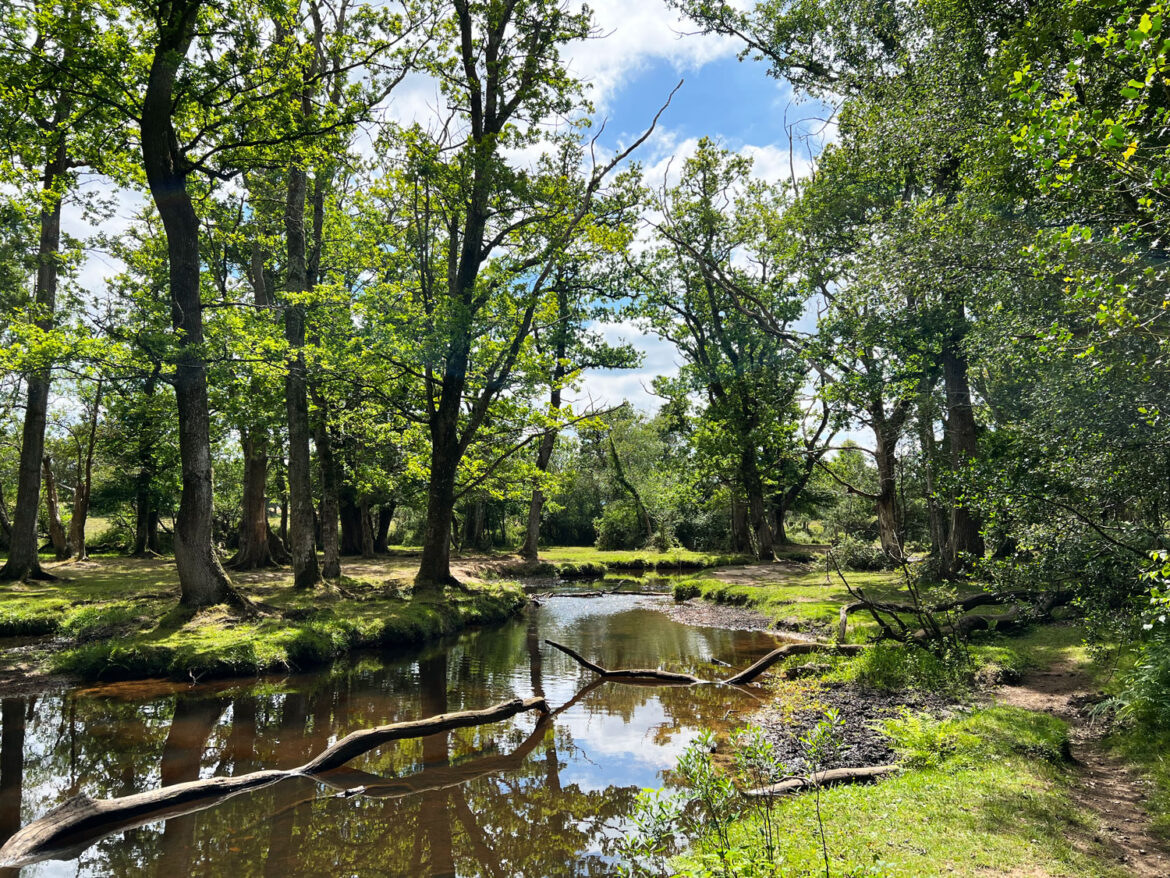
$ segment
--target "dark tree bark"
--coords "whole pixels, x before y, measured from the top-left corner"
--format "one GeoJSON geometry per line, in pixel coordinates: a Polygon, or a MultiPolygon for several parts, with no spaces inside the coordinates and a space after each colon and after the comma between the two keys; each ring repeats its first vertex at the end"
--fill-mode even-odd
{"type": "MultiPolygon", "coordinates": [[[[978,436],[971,396],[966,357],[961,348],[963,332],[955,332],[945,343],[942,356],[943,375],[947,404],[946,435],[951,468],[957,473],[977,457],[978,450],[978,436]]],[[[945,562],[950,572],[955,572],[965,566],[965,558],[979,558],[985,553],[979,518],[961,499],[954,499],[951,505],[950,527],[945,562]]]]}
{"type": "Polygon", "coordinates": [[[0,484],[0,548],[6,549],[11,545],[12,529],[12,525],[8,515],[7,506],[3,494],[3,488],[0,484]]]}
{"type": "Polygon", "coordinates": [[[735,552],[748,553],[752,552],[752,544],[748,526],[748,514],[747,505],[739,495],[733,493],[731,498],[730,519],[731,549],[735,552]]]}
{"type": "Polygon", "coordinates": [[[57,561],[68,559],[71,555],[68,536],[60,518],[58,496],[51,458],[48,454],[43,456],[43,472],[45,491],[45,504],[48,520],[50,541],[57,561]]]}
{"type": "Polygon", "coordinates": [[[348,489],[339,496],[339,514],[341,530],[340,541],[340,554],[348,556],[361,555],[361,510],[348,489]]]}
{"type": "Polygon", "coordinates": [[[472,503],[465,516],[462,540],[461,545],[463,549],[485,549],[488,543],[487,518],[487,503],[481,498],[477,498],[472,503]]]}
{"type": "Polygon", "coordinates": [[[379,509],[377,530],[374,547],[376,553],[384,554],[389,551],[388,540],[390,529],[396,509],[396,504],[393,500],[383,504],[379,509]]]}
{"type": "Polygon", "coordinates": [[[95,391],[86,443],[82,451],[84,458],[77,475],[72,507],[70,541],[76,560],[84,560],[88,558],[85,533],[91,495],[93,462],[96,445],[96,435],[103,385],[103,380],[99,378],[95,391]]]}
{"type": "MultiPolygon", "coordinates": [[[[27,375],[27,395],[18,475],[17,492],[8,557],[0,573],[0,580],[52,578],[41,570],[39,560],[38,519],[42,462],[51,373],[47,367],[27,375]]],[[[61,225],[61,199],[54,194],[69,165],[65,132],[60,128],[69,116],[71,102],[62,95],[57,101],[52,126],[61,132],[49,154],[44,171],[34,301],[38,311],[37,326],[46,332],[53,327],[58,278],[61,225]]]]}
{"type": "Polygon", "coordinates": [[[884,403],[879,397],[870,407],[870,422],[874,433],[875,449],[874,454],[878,475],[879,488],[875,499],[879,528],[879,537],[882,548],[891,558],[900,559],[904,557],[904,542],[899,523],[897,504],[897,465],[896,448],[909,413],[909,407],[905,401],[897,401],[890,412],[886,412],[884,403]]]}
{"type": "Polygon", "coordinates": [[[361,542],[361,554],[363,558],[373,558],[375,553],[374,545],[375,541],[373,517],[372,519],[369,497],[363,496],[359,504],[360,514],[361,542]]]}
{"type": "Polygon", "coordinates": [[[288,474],[290,513],[288,546],[293,566],[295,588],[312,588],[321,581],[314,535],[315,522],[310,463],[310,432],[306,366],[303,349],[306,341],[304,304],[295,299],[307,290],[304,220],[307,179],[304,169],[294,165],[289,170],[287,197],[284,217],[288,257],[286,288],[294,299],[285,305],[285,336],[291,348],[285,381],[286,407],[289,439],[288,474]]]}
{"type": "Polygon", "coordinates": [[[272,537],[268,523],[266,487],[268,466],[268,437],[261,427],[242,432],[241,443],[244,456],[244,488],[238,550],[227,566],[239,570],[250,570],[275,566],[276,560],[272,551],[272,537]]]}
{"type": "Polygon", "coordinates": [[[183,492],[175,522],[175,555],[184,606],[202,606],[225,602],[241,603],[216,555],[213,542],[213,493],[206,363],[202,354],[203,328],[200,277],[199,222],[186,184],[190,168],[173,126],[174,93],[178,72],[193,39],[201,0],[176,0],[160,8],[158,31],[141,111],[140,136],[145,175],[166,234],[173,328],[179,340],[173,380],[177,403],[183,492]]]}

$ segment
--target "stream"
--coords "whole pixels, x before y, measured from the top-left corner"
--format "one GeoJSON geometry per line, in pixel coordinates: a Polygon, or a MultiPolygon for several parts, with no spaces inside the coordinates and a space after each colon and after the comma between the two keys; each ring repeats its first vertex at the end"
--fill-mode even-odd
{"type": "Polygon", "coordinates": [[[721,686],[666,687],[602,682],[567,657],[543,644],[546,637],[563,643],[607,667],[666,667],[712,678],[727,674],[716,662],[742,668],[778,645],[771,634],[681,625],[665,613],[671,598],[630,595],[589,598],[549,597],[513,622],[460,635],[425,648],[396,653],[360,653],[313,673],[192,685],[158,680],[105,684],[40,695],[4,698],[0,720],[0,842],[75,794],[107,799],[201,778],[296,766],[353,730],[459,710],[482,708],[514,696],[544,695],[553,710],[571,702],[550,724],[529,713],[502,722],[379,747],[348,764],[329,784],[300,776],[238,795],[213,807],[110,835],[89,845],[70,861],[44,861],[0,876],[311,876],[532,876],[609,876],[615,872],[616,846],[640,788],[663,786],[679,754],[701,730],[739,724],[758,702],[752,691],[721,686]]]}

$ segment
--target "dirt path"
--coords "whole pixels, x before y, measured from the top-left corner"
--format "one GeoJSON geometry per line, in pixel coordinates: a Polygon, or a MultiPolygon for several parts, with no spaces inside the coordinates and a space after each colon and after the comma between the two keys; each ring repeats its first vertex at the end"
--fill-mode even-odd
{"type": "Polygon", "coordinates": [[[1098,817],[1102,826],[1101,841],[1116,861],[1137,878],[1166,878],[1170,873],[1170,850],[1150,832],[1149,819],[1144,809],[1148,785],[1138,774],[1108,752],[1100,740],[1104,729],[1089,717],[1087,707],[1092,685],[1088,676],[1071,663],[1059,663],[1046,670],[1027,674],[1018,685],[1000,687],[996,693],[997,701],[1004,704],[1054,714],[1069,722],[1072,756],[1080,776],[1072,792],[1075,803],[1098,817]]]}
{"type": "Polygon", "coordinates": [[[790,561],[776,561],[753,564],[723,567],[715,569],[709,574],[711,578],[724,582],[740,585],[765,585],[788,581],[795,577],[808,573],[811,569],[808,565],[790,561]]]}

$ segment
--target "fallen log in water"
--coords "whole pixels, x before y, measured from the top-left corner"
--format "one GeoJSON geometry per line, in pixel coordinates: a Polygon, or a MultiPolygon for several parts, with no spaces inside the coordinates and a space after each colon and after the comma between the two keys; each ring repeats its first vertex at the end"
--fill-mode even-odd
{"type": "Polygon", "coordinates": [[[584,658],[578,653],[566,646],[546,639],[545,643],[566,654],[585,667],[605,678],[653,680],[665,683],[687,685],[708,682],[689,674],[664,671],[659,669],[622,669],[612,670],[604,668],[584,658]]]}
{"type": "Polygon", "coordinates": [[[800,791],[818,786],[869,781],[896,771],[900,767],[896,765],[881,765],[857,768],[844,768],[827,770],[814,775],[788,778],[768,786],[744,791],[744,795],[751,797],[763,797],[781,795],[800,791]]]}
{"type": "Polygon", "coordinates": [[[586,659],[568,647],[547,639],[545,643],[563,652],[585,667],[605,678],[627,681],[659,681],[664,683],[686,685],[704,683],[719,683],[737,685],[749,683],[777,662],[789,656],[819,653],[855,654],[869,647],[864,644],[834,644],[814,642],[803,642],[786,644],[769,653],[747,668],[726,679],[713,681],[701,679],[689,674],[665,671],[658,669],[606,669],[586,659]]]}
{"type": "Polygon", "coordinates": [[[384,743],[500,721],[530,710],[549,713],[543,696],[525,699],[516,698],[485,709],[443,714],[421,720],[398,723],[352,733],[329,747],[305,765],[289,770],[265,770],[235,777],[212,777],[109,800],[94,800],[84,795],[74,797],[18,831],[0,849],[0,867],[19,867],[51,858],[72,859],[104,836],[159,820],[203,810],[245,791],[257,789],[292,777],[321,775],[384,743]]]}

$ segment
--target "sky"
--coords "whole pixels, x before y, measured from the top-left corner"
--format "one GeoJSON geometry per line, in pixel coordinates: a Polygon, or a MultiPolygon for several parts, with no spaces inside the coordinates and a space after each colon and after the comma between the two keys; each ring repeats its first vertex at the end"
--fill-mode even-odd
{"type": "MultiPolygon", "coordinates": [[[[610,147],[628,144],[644,131],[679,81],[683,83],[662,115],[655,132],[634,156],[644,167],[648,183],[660,182],[669,169],[676,171],[704,135],[753,158],[753,175],[771,181],[788,179],[794,170],[798,177],[809,173],[817,146],[798,134],[820,130],[828,111],[822,105],[797,97],[788,83],[768,76],[765,63],[736,58],[741,46],[734,40],[697,33],[697,27],[668,8],[664,0],[594,0],[591,4],[600,37],[572,50],[572,69],[591,84],[591,97],[598,111],[595,126],[603,120],[610,147]],[[797,136],[794,153],[790,148],[789,125],[797,136]]],[[[626,321],[603,329],[608,340],[630,342],[644,355],[641,367],[629,370],[591,370],[582,377],[579,398],[608,406],[626,399],[646,414],[655,411],[662,402],[649,391],[653,377],[678,371],[678,355],[672,346],[626,321]]]]}

